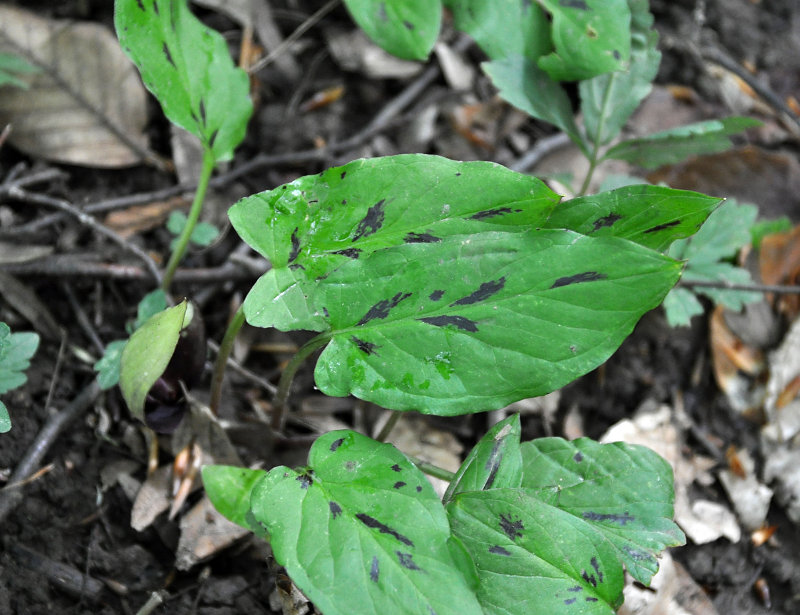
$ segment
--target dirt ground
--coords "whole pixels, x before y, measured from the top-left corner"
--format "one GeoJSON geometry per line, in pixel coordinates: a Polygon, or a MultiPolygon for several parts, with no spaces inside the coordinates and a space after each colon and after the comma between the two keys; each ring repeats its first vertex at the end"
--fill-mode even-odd
{"type": "MultiPolygon", "coordinates": [[[[162,514],[140,532],[131,527],[133,492],[146,475],[146,446],[141,432],[115,389],[98,396],[62,431],[35,469],[44,469],[18,491],[23,496],[0,524],[0,613],[28,614],[61,613],[136,613],[159,590],[165,602],[152,613],[220,615],[272,613],[270,595],[281,578],[261,544],[244,537],[185,570],[175,567],[182,516],[201,498],[196,490],[173,522],[162,514]]],[[[259,99],[247,137],[227,171],[245,170],[219,184],[210,198],[208,219],[224,227],[225,209],[241,197],[351,159],[413,151],[440,154],[459,159],[488,159],[512,166],[540,138],[552,133],[550,128],[532,121],[517,122],[508,109],[493,110],[483,124],[459,125],[464,106],[490,102],[495,92],[481,75],[467,92],[455,92],[437,71],[405,108],[365,136],[361,130],[395,98],[420,81],[420,73],[405,77],[367,77],[362,69],[345,69],[327,45],[333,34],[355,30],[341,5],[304,33],[279,61],[258,72],[255,82],[259,99]],[[316,109],[306,102],[331,86],[344,86],[343,97],[316,109]],[[421,136],[419,117],[428,109],[437,109],[429,136],[421,136]],[[355,136],[353,145],[326,152],[318,147],[355,136]]],[[[13,412],[14,430],[0,437],[0,480],[7,481],[48,419],[74,401],[94,380],[90,362],[77,360],[74,348],[97,357],[90,330],[104,343],[125,337],[125,322],[135,316],[135,304],[152,287],[138,261],[71,217],[47,221],[53,210],[9,197],[0,187],[0,242],[54,246],[63,268],[0,263],[0,275],[13,275],[23,288],[9,301],[7,281],[0,295],[0,318],[17,331],[36,326],[43,338],[25,386],[3,397],[13,412]],[[47,327],[38,306],[44,306],[57,327],[47,327]],[[110,263],[126,265],[117,269],[98,266],[110,263]]],[[[674,405],[679,399],[693,427],[683,434],[683,454],[709,456],[722,467],[730,444],[749,451],[760,465],[759,421],[735,412],[715,382],[710,359],[708,320],[698,316],[690,328],[671,329],[659,309],[647,315],[607,364],[564,389],[547,420],[534,412],[523,417],[524,438],[569,434],[568,425],[577,418],[586,436],[597,437],[646,403],[674,405]]],[[[664,56],[658,83],[692,87],[697,106],[717,115],[731,114],[701,56],[704,49],[722,50],[737,61],[750,63],[779,98],[800,97],[800,4],[795,0],[652,0],[664,56]]],[[[800,613],[800,532],[779,502],[773,500],[766,523],[779,529],[766,546],[754,547],[746,532],[738,543],[724,538],[671,551],[720,614],[800,613]]],[[[153,192],[175,186],[175,176],[143,165],[117,170],[51,164],[6,145],[0,149],[0,181],[56,168],[60,174],[30,189],[84,205],[137,194],[154,195],[138,204],[168,200],[153,192]]],[[[178,293],[194,297],[202,311],[210,339],[219,341],[230,314],[258,275],[242,261],[238,238],[230,229],[212,247],[191,253],[176,281],[178,293]]],[[[270,395],[247,377],[231,371],[227,380],[221,416],[234,427],[229,435],[244,463],[301,463],[313,429],[292,424],[295,447],[263,460],[266,439],[255,412],[268,406],[270,395]]],[[[239,355],[247,368],[274,383],[287,356],[285,348],[303,342],[299,337],[245,329],[239,355]]],[[[328,416],[325,424],[370,426],[381,412],[351,400],[322,400],[314,392],[309,367],[297,377],[294,404],[328,416]]],[[[15,3],[45,16],[87,20],[112,27],[112,3],[105,0],[27,1],[15,3]]],[[[425,424],[467,450],[487,428],[486,415],[426,420],[425,424]]],[[[273,0],[273,19],[284,38],[325,3],[306,0],[273,0]]],[[[150,254],[165,255],[170,239],[161,220],[131,234],[130,240],[150,254]]],[[[167,124],[151,100],[150,143],[162,156],[172,156],[167,124]]],[[[197,12],[238,47],[242,34],[237,23],[207,8],[197,12]]],[[[717,480],[703,486],[694,482],[690,496],[727,504],[727,496],[717,480]]],[[[781,213],[800,223],[800,202],[795,191],[782,201],[781,213]]],[[[174,442],[164,438],[161,451],[162,468],[171,465],[174,442]]],[[[798,155],[797,137],[782,139],[780,148],[798,155]]],[[[463,56],[477,69],[481,54],[473,45],[463,56]]],[[[195,395],[208,397],[209,369],[195,395]]],[[[104,211],[96,219],[111,224],[104,211]]]]}

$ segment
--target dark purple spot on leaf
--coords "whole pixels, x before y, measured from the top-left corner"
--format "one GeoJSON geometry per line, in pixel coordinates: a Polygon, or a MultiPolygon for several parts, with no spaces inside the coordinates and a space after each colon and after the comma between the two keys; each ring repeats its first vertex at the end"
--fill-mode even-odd
{"type": "Polygon", "coordinates": [[[153,9],[155,14],[159,16],[160,12],[158,4],[158,0],[154,0],[153,5],[153,9]]]}
{"type": "Polygon", "coordinates": [[[573,460],[577,463],[578,463],[582,462],[584,458],[582,453],[579,451],[573,456],[573,460]]]}
{"type": "Polygon", "coordinates": [[[598,576],[599,582],[602,583],[603,581],[603,574],[601,571],[596,557],[592,557],[590,561],[591,566],[593,567],[598,576]]]}
{"type": "Polygon", "coordinates": [[[511,208],[507,207],[502,207],[497,209],[481,211],[473,215],[468,219],[477,220],[481,220],[495,217],[504,215],[512,212],[511,208]]]}
{"type": "Polygon", "coordinates": [[[413,547],[414,543],[408,538],[393,529],[370,516],[363,513],[357,513],[356,518],[369,528],[373,529],[377,529],[383,534],[387,534],[392,536],[404,544],[413,547]]]}
{"type": "Polygon", "coordinates": [[[356,241],[363,237],[371,235],[378,231],[384,223],[384,209],[386,201],[383,199],[368,209],[367,213],[364,218],[360,221],[357,227],[352,241],[356,241]]]}
{"type": "Polygon", "coordinates": [[[500,526],[504,533],[512,540],[522,536],[522,530],[525,529],[521,520],[514,520],[511,515],[505,516],[507,515],[501,513],[500,518],[500,526]]]}
{"type": "Polygon", "coordinates": [[[615,49],[612,52],[612,54],[615,60],[619,60],[621,59],[621,55],[619,51],[615,49]]]}
{"type": "Polygon", "coordinates": [[[566,8],[572,8],[580,10],[588,11],[589,9],[585,0],[560,0],[559,5],[566,8]]]}
{"type": "Polygon", "coordinates": [[[442,315],[444,316],[426,317],[417,319],[431,325],[442,327],[445,326],[452,325],[461,330],[472,332],[477,332],[478,328],[476,322],[461,316],[454,316],[442,315]]]}
{"type": "Polygon", "coordinates": [[[146,10],[142,0],[137,0],[137,4],[139,8],[143,11],[145,11],[146,10]]]}
{"type": "Polygon", "coordinates": [[[373,556],[370,569],[370,580],[377,583],[379,579],[379,561],[377,556],[373,556]]]}
{"type": "Polygon", "coordinates": [[[297,258],[300,252],[300,241],[298,235],[299,231],[299,227],[295,227],[292,233],[291,238],[291,250],[289,256],[288,262],[290,263],[294,262],[297,258]]]}
{"type": "Polygon", "coordinates": [[[422,570],[413,560],[412,554],[408,553],[404,553],[397,551],[396,552],[400,564],[405,568],[411,570],[422,570]]]}
{"type": "Polygon", "coordinates": [[[644,231],[645,234],[653,233],[673,227],[678,225],[682,222],[679,220],[674,220],[674,221],[655,226],[651,228],[644,231]]]}
{"type": "Polygon", "coordinates": [[[399,464],[393,464],[395,465],[391,466],[391,469],[396,472],[401,472],[402,470],[401,466],[397,465],[399,464]]]}
{"type": "Polygon", "coordinates": [[[393,486],[394,489],[399,489],[406,485],[406,483],[402,481],[397,481],[393,486]]]}
{"type": "Polygon", "coordinates": [[[626,511],[624,514],[608,513],[600,513],[589,511],[582,513],[582,517],[587,520],[594,521],[610,521],[621,526],[625,526],[629,522],[635,521],[635,517],[631,515],[626,511]]]}
{"type": "Polygon", "coordinates": [[[624,545],[623,549],[629,557],[635,561],[647,561],[651,559],[650,555],[644,552],[635,549],[627,545],[624,545]]]}
{"type": "Polygon", "coordinates": [[[469,295],[461,298],[450,304],[450,307],[454,307],[460,305],[467,305],[476,303],[487,299],[501,290],[504,286],[506,281],[506,277],[502,277],[497,280],[486,282],[481,284],[480,287],[469,295]]]}
{"type": "Polygon", "coordinates": [[[373,343],[365,341],[355,336],[351,336],[350,340],[355,344],[356,344],[361,351],[368,355],[376,354],[376,349],[380,347],[373,343]]]}
{"type": "MultiPolygon", "coordinates": [[[[173,66],[173,68],[177,68],[175,64],[169,49],[166,43],[163,43],[162,48],[162,50],[169,64],[173,66]]],[[[154,7],[157,6],[154,3],[154,7]]]]}
{"type": "Polygon", "coordinates": [[[551,289],[566,286],[577,283],[591,282],[606,279],[607,275],[593,271],[589,271],[570,276],[562,277],[558,279],[552,284],[551,289]]]}
{"type": "Polygon", "coordinates": [[[346,171],[342,171],[340,175],[340,179],[343,180],[346,176],[347,172],[346,171]]]}
{"type": "Polygon", "coordinates": [[[588,602],[598,602],[599,600],[598,598],[594,597],[585,597],[585,601],[588,602]]]}
{"type": "Polygon", "coordinates": [[[565,599],[564,602],[565,605],[570,605],[576,602],[577,600],[577,598],[568,598],[570,599],[565,599]]]}
{"type": "Polygon", "coordinates": [[[597,587],[597,580],[595,576],[593,575],[589,575],[589,573],[585,570],[583,570],[581,574],[582,578],[589,584],[590,584],[594,587],[597,587]]]}
{"type": "Polygon", "coordinates": [[[567,591],[568,591],[573,593],[582,591],[583,588],[579,585],[568,588],[567,591]]]}
{"type": "Polygon", "coordinates": [[[349,460],[345,462],[345,469],[348,471],[353,471],[356,469],[357,465],[354,461],[350,460],[349,460]]]}
{"type": "Polygon", "coordinates": [[[403,23],[404,27],[410,31],[413,31],[415,28],[414,24],[406,20],[403,20],[403,23]]]}
{"type": "Polygon", "coordinates": [[[343,199],[341,203],[343,205],[347,205],[347,200],[345,199],[343,199]]]}
{"type": "Polygon", "coordinates": [[[501,441],[495,441],[491,452],[486,462],[484,470],[489,471],[489,474],[485,483],[483,489],[490,489],[496,479],[502,459],[502,455],[500,452],[501,441]]]}
{"type": "Polygon", "coordinates": [[[390,310],[397,306],[402,301],[411,296],[411,293],[406,293],[398,292],[390,299],[386,300],[382,300],[373,305],[357,324],[357,326],[361,326],[372,320],[379,319],[385,319],[389,314],[390,310]]]}
{"type": "Polygon", "coordinates": [[[442,297],[443,296],[445,291],[443,290],[435,290],[429,295],[429,299],[432,301],[439,301],[442,297]]]}
{"type": "Polygon", "coordinates": [[[323,313],[326,318],[329,318],[330,316],[329,312],[327,308],[323,306],[323,313]]]}
{"type": "Polygon", "coordinates": [[[209,147],[213,149],[216,139],[219,133],[219,129],[215,129],[211,134],[209,140],[209,147]]]}
{"type": "Polygon", "coordinates": [[[507,550],[501,546],[496,545],[489,548],[489,553],[505,556],[507,557],[512,554],[507,550]]]}
{"type": "Polygon", "coordinates": [[[360,255],[361,250],[357,248],[349,248],[341,250],[335,251],[333,253],[338,255],[342,255],[352,259],[358,259],[360,255]]]}
{"type": "Polygon", "coordinates": [[[416,491],[419,492],[421,492],[423,488],[421,488],[423,487],[419,485],[416,487],[416,491]]]}
{"type": "Polygon", "coordinates": [[[335,452],[341,445],[344,441],[344,438],[340,438],[331,443],[329,449],[331,452],[335,452]]]}
{"type": "Polygon", "coordinates": [[[342,508],[336,502],[330,501],[329,503],[329,507],[332,514],[333,519],[336,519],[342,512],[342,508]]]}
{"type": "Polygon", "coordinates": [[[306,472],[296,477],[296,479],[301,485],[301,489],[308,489],[312,482],[312,477],[310,473],[306,472]]]}
{"type": "Polygon", "coordinates": [[[404,238],[404,243],[432,243],[441,241],[441,238],[435,236],[428,233],[416,233],[412,232],[407,234],[404,238]]]}
{"type": "Polygon", "coordinates": [[[607,227],[611,227],[614,223],[623,217],[619,214],[612,213],[597,219],[593,223],[593,230],[596,231],[602,228],[607,227]]]}
{"type": "Polygon", "coordinates": [[[204,101],[201,97],[199,104],[199,111],[201,120],[204,126],[206,123],[206,110],[204,101]]]}

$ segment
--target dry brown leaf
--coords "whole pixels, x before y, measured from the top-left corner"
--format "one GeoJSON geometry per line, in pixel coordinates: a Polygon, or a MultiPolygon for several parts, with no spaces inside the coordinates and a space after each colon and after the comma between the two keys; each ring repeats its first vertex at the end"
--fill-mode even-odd
{"type": "Polygon", "coordinates": [[[180,525],[181,534],[176,552],[176,560],[175,565],[178,570],[187,570],[196,564],[207,559],[250,533],[248,530],[229,521],[218,512],[207,497],[203,497],[190,511],[181,518],[180,525]]]}
{"type": "Polygon", "coordinates": [[[137,233],[163,226],[170,213],[175,210],[188,208],[190,203],[181,197],[174,197],[166,201],[159,201],[144,205],[131,207],[121,210],[109,213],[103,223],[123,237],[127,238],[137,233]]]}
{"type": "Polygon", "coordinates": [[[13,124],[9,142],[29,155],[65,163],[106,168],[127,167],[141,162],[140,152],[146,148],[146,94],[136,69],[124,54],[111,30],[94,23],[44,19],[17,7],[0,4],[0,51],[22,54],[42,68],[39,73],[25,77],[31,83],[28,90],[10,87],[0,88],[0,125],[13,124]]]}
{"type": "MultiPolygon", "coordinates": [[[[785,284],[793,285],[800,281],[800,225],[790,231],[769,235],[762,239],[759,254],[759,260],[760,274],[763,282],[770,285],[785,284]]],[[[794,320],[800,312],[800,297],[793,294],[787,294],[776,297],[778,311],[784,314],[790,320],[794,320]]]]}

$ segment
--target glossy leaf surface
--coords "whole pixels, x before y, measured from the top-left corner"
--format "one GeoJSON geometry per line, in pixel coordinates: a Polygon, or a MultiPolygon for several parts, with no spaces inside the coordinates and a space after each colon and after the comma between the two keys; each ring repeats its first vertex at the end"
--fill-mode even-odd
{"type": "Polygon", "coordinates": [[[178,342],[187,312],[187,305],[185,301],[180,304],[165,310],[153,316],[132,334],[122,353],[120,375],[120,389],[129,408],[135,417],[144,420],[144,406],[146,397],[153,385],[167,368],[178,342]]]}
{"type": "Polygon", "coordinates": [[[630,56],[630,12],[627,0],[538,0],[552,16],[552,38],[555,48],[554,52],[539,59],[538,64],[555,81],[579,81],[624,68],[630,56]]]}
{"type": "Polygon", "coordinates": [[[231,159],[234,150],[243,139],[252,108],[249,96],[249,78],[244,71],[234,66],[227,44],[219,33],[204,26],[190,11],[185,0],[115,0],[115,25],[122,48],[138,67],[145,85],[156,96],[169,120],[197,136],[218,162],[231,159]]]}
{"type": "Polygon", "coordinates": [[[659,67],[661,55],[657,48],[658,34],[652,27],[653,17],[648,10],[649,0],[627,0],[631,13],[631,53],[629,63],[624,69],[608,73],[580,82],[579,89],[585,129],[589,139],[597,145],[605,145],[617,136],[627,121],[641,102],[650,92],[659,67]]]}
{"type": "Polygon", "coordinates": [[[212,465],[202,467],[203,486],[207,495],[218,512],[232,522],[252,531],[258,531],[259,527],[253,527],[251,508],[251,493],[254,486],[266,473],[265,471],[232,466],[212,465]]]}
{"type": "Polygon", "coordinates": [[[748,128],[761,125],[760,121],[744,117],[731,117],[723,119],[699,122],[656,133],[643,137],[624,141],[614,146],[606,152],[604,158],[619,159],[650,169],[664,165],[677,163],[693,155],[709,154],[727,150],[731,145],[730,135],[741,132],[748,128]]]}
{"type": "Polygon", "coordinates": [[[295,583],[326,615],[381,615],[388,613],[423,615],[480,615],[482,611],[456,560],[450,554],[450,528],[443,508],[433,489],[418,469],[393,446],[376,442],[352,431],[335,431],[321,436],[312,446],[309,456],[309,468],[297,470],[277,466],[255,485],[251,498],[252,514],[269,532],[275,559],[285,567],[295,583]]]}
{"type": "Polygon", "coordinates": [[[521,429],[519,415],[515,414],[493,426],[481,439],[466,457],[444,495],[443,501],[446,505],[456,494],[467,491],[480,491],[508,487],[519,487],[522,480],[522,459],[520,451],[520,433],[521,429]]]}
{"type": "Polygon", "coordinates": [[[382,0],[344,0],[345,5],[353,18],[366,33],[371,38],[386,51],[401,58],[412,60],[423,60],[427,58],[438,36],[441,24],[442,8],[441,0],[405,0],[401,2],[382,0]]]}
{"type": "Polygon", "coordinates": [[[604,362],[630,332],[641,315],[658,304],[677,279],[681,264],[630,242],[614,238],[592,238],[561,230],[541,230],[522,233],[488,232],[470,236],[453,236],[436,243],[399,245],[344,264],[321,281],[316,295],[318,311],[326,315],[331,341],[320,356],[315,373],[316,383],[325,394],[340,396],[351,394],[389,408],[447,415],[494,409],[526,397],[545,395],[604,362]]]}
{"type": "Polygon", "coordinates": [[[286,330],[297,329],[326,330],[329,326],[323,312],[312,302],[319,281],[335,269],[352,260],[362,260],[374,251],[393,246],[435,243],[449,235],[476,233],[488,230],[511,230],[541,225],[560,198],[539,180],[487,162],[457,162],[434,156],[402,155],[393,157],[359,160],[326,171],[319,175],[303,177],[287,185],[243,199],[230,209],[229,216],[239,235],[256,250],[270,260],[272,267],[253,287],[244,305],[249,324],[286,330]]]}
{"type": "Polygon", "coordinates": [[[452,10],[456,28],[470,35],[491,60],[514,56],[522,56],[534,61],[552,50],[550,38],[550,24],[543,10],[535,3],[524,0],[494,0],[490,3],[483,0],[446,0],[445,4],[452,10]]]}
{"type": "Polygon", "coordinates": [[[584,437],[571,442],[558,438],[542,438],[522,444],[524,475],[522,486],[544,503],[570,514],[598,531],[611,543],[630,574],[638,581],[648,584],[659,567],[654,555],[667,547],[682,544],[686,537],[672,520],[674,493],[672,469],[666,461],[648,448],[619,442],[604,445],[584,437]]]}
{"type": "MultiPolygon", "coordinates": [[[[554,210],[545,226],[549,228],[567,228],[594,237],[612,236],[626,239],[659,251],[664,251],[676,240],[688,237],[697,231],[722,199],[708,196],[694,192],[650,185],[632,185],[592,195],[584,196],[561,202],[554,210]]],[[[683,258],[680,254],[670,252],[674,258],[683,258]]]]}

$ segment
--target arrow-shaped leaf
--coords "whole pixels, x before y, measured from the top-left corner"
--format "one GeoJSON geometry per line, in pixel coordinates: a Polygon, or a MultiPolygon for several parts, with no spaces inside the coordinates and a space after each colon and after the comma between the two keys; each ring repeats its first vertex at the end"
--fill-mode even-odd
{"type": "Polygon", "coordinates": [[[379,443],[352,431],[335,431],[322,436],[311,446],[308,469],[273,468],[253,489],[251,503],[253,516],[269,532],[275,559],[285,567],[295,583],[326,615],[381,615],[388,613],[423,615],[480,615],[482,611],[455,558],[450,553],[450,528],[443,508],[433,489],[418,469],[393,446],[379,443]]]}

